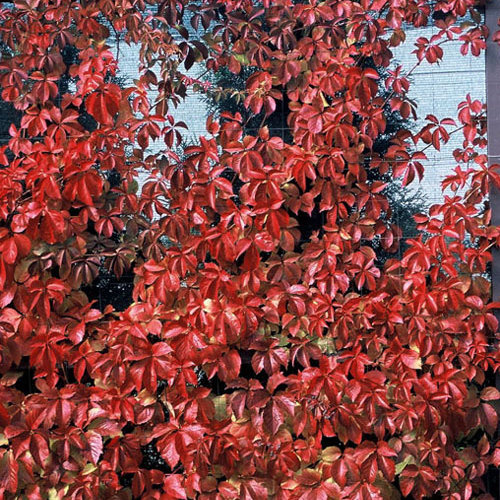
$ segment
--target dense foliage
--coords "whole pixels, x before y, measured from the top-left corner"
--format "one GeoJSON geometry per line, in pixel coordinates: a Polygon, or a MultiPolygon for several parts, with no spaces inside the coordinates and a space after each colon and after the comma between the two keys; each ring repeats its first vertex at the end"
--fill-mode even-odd
{"type": "Polygon", "coordinates": [[[416,64],[440,62],[444,44],[460,40],[463,53],[481,54],[487,33],[473,0],[439,0],[430,6],[421,0],[327,0],[320,2],[225,0],[19,0],[0,6],[0,39],[7,49],[0,62],[1,97],[21,114],[0,154],[0,495],[4,498],[319,499],[413,498],[484,499],[482,477],[489,466],[500,465],[500,449],[495,442],[498,419],[494,404],[500,394],[491,381],[500,364],[496,323],[485,273],[499,235],[485,203],[491,182],[500,187],[497,165],[486,164],[485,105],[465,95],[456,118],[428,116],[421,130],[401,129],[383,155],[373,145],[386,130],[385,106],[407,119],[416,112],[408,96],[410,68],[392,67],[392,49],[404,41],[406,26],[425,26],[437,12],[435,36],[416,40],[416,64]],[[397,250],[400,229],[390,223],[383,181],[373,181],[373,171],[401,178],[404,186],[422,176],[426,152],[447,142],[452,132],[463,135],[463,145],[449,162],[457,165],[443,183],[443,202],[416,218],[422,236],[410,241],[402,258],[377,264],[371,242],[377,238],[388,252],[397,250]],[[207,121],[207,134],[178,154],[181,127],[170,114],[192,86],[203,84],[183,74],[198,61],[208,70],[258,68],[247,78],[244,105],[262,120],[253,134],[245,134],[241,115],[228,113],[207,121]],[[134,274],[133,302],[122,310],[89,301],[88,295],[103,266],[117,276],[134,274]],[[110,33],[140,47],[140,76],[126,89],[114,83],[118,51],[107,46],[110,33]],[[291,141],[285,142],[265,125],[286,94],[291,141]],[[298,218],[320,212],[325,223],[302,243],[298,218]],[[362,64],[367,57],[387,71],[382,98],[379,71],[362,64]],[[158,138],[166,143],[163,152],[147,154],[148,145],[158,138]],[[70,63],[63,56],[70,47],[79,57],[70,63]],[[62,89],[58,83],[66,73],[73,83],[62,89]],[[92,128],[80,122],[87,112],[93,120],[92,128]]]}
{"type": "MultiPolygon", "coordinates": [[[[204,100],[207,106],[208,113],[218,117],[225,111],[241,114],[244,134],[252,134],[259,129],[264,117],[266,126],[271,134],[282,138],[285,143],[293,143],[293,137],[287,124],[288,106],[289,102],[285,91],[273,114],[266,115],[262,109],[260,114],[255,114],[244,106],[246,81],[254,72],[258,71],[258,67],[245,67],[238,73],[234,74],[224,66],[214,72],[202,73],[209,86],[206,90],[202,87],[204,100]]],[[[367,169],[367,182],[381,181],[386,185],[382,193],[388,203],[384,215],[386,224],[396,224],[401,231],[398,252],[402,252],[406,247],[405,242],[408,238],[418,236],[414,215],[425,212],[428,208],[424,194],[421,189],[411,191],[402,186],[400,178],[394,178],[389,170],[383,174],[377,169],[367,169]]],[[[386,88],[383,82],[389,75],[384,68],[376,68],[379,75],[380,97],[385,100],[384,107],[385,128],[383,132],[375,137],[371,149],[371,154],[385,155],[398,131],[416,126],[409,118],[403,119],[398,111],[392,111],[388,102],[391,97],[391,88],[386,88]]],[[[321,229],[325,222],[324,213],[316,203],[311,213],[297,212],[296,217],[301,235],[300,242],[309,240],[312,232],[321,229]]],[[[394,249],[384,249],[379,238],[365,241],[374,249],[379,266],[389,258],[394,257],[394,249]]],[[[374,67],[372,59],[367,57],[360,61],[361,68],[374,67]]],[[[234,175],[233,171],[228,169],[226,175],[234,175]]],[[[369,166],[369,158],[365,165],[369,166]]]]}

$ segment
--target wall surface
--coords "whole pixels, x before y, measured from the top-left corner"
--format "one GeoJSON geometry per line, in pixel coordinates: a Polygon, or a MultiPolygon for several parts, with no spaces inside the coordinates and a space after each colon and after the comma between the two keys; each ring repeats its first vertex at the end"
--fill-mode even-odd
{"type": "MultiPolygon", "coordinates": [[[[484,102],[486,98],[485,83],[485,61],[484,52],[478,58],[470,54],[463,56],[460,52],[461,42],[451,42],[443,45],[444,54],[442,62],[438,64],[430,64],[425,61],[412,73],[410,93],[410,97],[416,101],[418,105],[417,109],[419,121],[416,125],[422,125],[422,121],[428,114],[432,114],[441,119],[447,117],[455,118],[457,114],[457,106],[470,93],[472,98],[484,102]]],[[[429,149],[429,161],[425,163],[426,169],[425,175],[421,186],[429,201],[438,201],[442,196],[440,182],[456,165],[453,158],[453,150],[462,146],[463,136],[458,133],[451,136],[450,141],[442,147],[440,152],[429,149]]],[[[424,28],[408,30],[406,42],[394,51],[396,57],[404,68],[411,69],[417,61],[416,55],[411,53],[415,48],[415,41],[420,37],[425,37],[429,39],[436,33],[437,28],[433,26],[424,28]]]]}

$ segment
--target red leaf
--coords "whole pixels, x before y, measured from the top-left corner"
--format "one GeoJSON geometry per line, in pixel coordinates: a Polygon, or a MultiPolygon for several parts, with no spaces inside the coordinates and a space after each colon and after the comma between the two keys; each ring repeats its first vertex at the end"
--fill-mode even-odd
{"type": "Polygon", "coordinates": [[[103,451],[103,444],[101,435],[95,432],[90,431],[86,435],[90,450],[90,457],[93,464],[96,466],[103,451]]]}
{"type": "Polygon", "coordinates": [[[490,404],[486,403],[482,403],[480,406],[481,423],[483,424],[488,433],[492,435],[497,429],[498,423],[498,415],[495,409],[490,404]]]}
{"type": "Polygon", "coordinates": [[[31,438],[30,443],[30,451],[36,462],[42,467],[49,456],[49,450],[47,440],[41,435],[37,433],[34,433],[31,438]]]}
{"type": "Polygon", "coordinates": [[[256,408],[260,408],[264,406],[270,398],[268,391],[261,389],[259,390],[254,390],[249,393],[247,397],[247,406],[251,409],[256,408]]]}
{"type": "Polygon", "coordinates": [[[414,486],[415,482],[413,479],[409,478],[401,478],[400,480],[400,484],[401,492],[402,492],[404,496],[408,496],[412,490],[414,486]]]}
{"type": "Polygon", "coordinates": [[[306,469],[296,476],[297,482],[302,485],[311,487],[316,485],[321,482],[321,474],[317,471],[309,469],[306,469]]]}
{"type": "Polygon", "coordinates": [[[422,363],[419,354],[413,350],[405,349],[403,353],[401,355],[401,359],[404,364],[408,367],[414,369],[419,369],[422,367],[422,363]]]}
{"type": "Polygon", "coordinates": [[[159,444],[158,448],[162,456],[169,465],[172,470],[178,464],[180,457],[175,445],[175,438],[167,438],[169,439],[162,440],[159,444]]]}
{"type": "Polygon", "coordinates": [[[269,497],[269,493],[263,485],[252,479],[246,481],[241,484],[241,489],[240,494],[238,498],[241,500],[261,500],[269,497]]]}
{"type": "Polygon", "coordinates": [[[371,483],[375,480],[378,472],[377,459],[374,457],[367,459],[362,465],[361,468],[362,476],[366,479],[371,483]]]}
{"type": "Polygon", "coordinates": [[[10,264],[14,264],[16,260],[18,252],[16,244],[14,238],[8,238],[3,244],[3,248],[2,253],[5,263],[10,264]]]}
{"type": "Polygon", "coordinates": [[[87,97],[86,104],[88,112],[100,123],[106,125],[112,125],[114,116],[118,113],[120,108],[121,94],[120,88],[114,84],[109,84],[104,86],[99,90],[91,94],[87,97]]]}
{"type": "Polygon", "coordinates": [[[65,231],[65,220],[61,212],[53,210],[47,210],[42,218],[40,225],[40,234],[43,239],[49,244],[53,244],[61,240],[63,235],[65,231]]]}
{"type": "Polygon", "coordinates": [[[5,489],[9,492],[14,494],[16,492],[18,483],[18,464],[14,457],[13,452],[10,450],[6,451],[0,460],[0,488],[5,489]]]}
{"type": "Polygon", "coordinates": [[[163,486],[164,493],[160,498],[163,500],[178,499],[183,500],[187,498],[185,490],[182,485],[181,480],[182,476],[178,474],[171,474],[166,477],[164,481],[163,486]]]}
{"type": "Polygon", "coordinates": [[[274,250],[275,246],[274,240],[268,232],[263,231],[256,234],[254,238],[255,243],[259,249],[266,252],[270,252],[274,250]]]}
{"type": "Polygon", "coordinates": [[[269,433],[273,435],[277,433],[280,427],[284,420],[284,417],[281,410],[275,401],[272,398],[268,403],[264,409],[263,413],[264,427],[269,433]]]}
{"type": "Polygon", "coordinates": [[[236,350],[230,350],[229,352],[223,355],[219,362],[218,373],[222,381],[229,382],[237,378],[239,374],[241,365],[241,360],[240,356],[236,350]]]}
{"type": "Polygon", "coordinates": [[[500,400],[500,391],[494,387],[487,387],[482,390],[480,398],[483,400],[486,401],[491,401],[500,400]]]}
{"type": "Polygon", "coordinates": [[[3,405],[3,404],[0,403],[0,428],[3,428],[10,424],[10,416],[9,414],[3,405]]]}

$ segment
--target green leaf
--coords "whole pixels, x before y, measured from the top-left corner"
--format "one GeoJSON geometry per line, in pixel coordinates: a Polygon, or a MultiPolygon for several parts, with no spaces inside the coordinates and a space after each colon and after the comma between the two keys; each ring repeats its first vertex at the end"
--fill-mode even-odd
{"type": "Polygon", "coordinates": [[[91,463],[88,463],[83,469],[81,474],[85,476],[86,475],[91,474],[97,470],[97,466],[91,463]]]}
{"type": "Polygon", "coordinates": [[[249,64],[249,60],[246,54],[233,54],[233,56],[240,64],[247,65],[249,64]]]}
{"type": "Polygon", "coordinates": [[[415,463],[414,457],[410,455],[408,455],[403,461],[396,464],[395,470],[396,475],[400,475],[402,472],[406,467],[408,465],[411,463],[415,463]]]}

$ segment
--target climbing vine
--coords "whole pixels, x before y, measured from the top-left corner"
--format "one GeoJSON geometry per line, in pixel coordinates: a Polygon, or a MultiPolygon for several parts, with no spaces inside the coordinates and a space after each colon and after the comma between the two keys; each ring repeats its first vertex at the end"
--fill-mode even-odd
{"type": "Polygon", "coordinates": [[[447,43],[460,41],[462,54],[480,55],[486,46],[487,30],[474,0],[374,0],[276,1],[225,0],[17,0],[0,6],[0,97],[20,114],[0,149],[0,490],[1,498],[316,499],[416,498],[487,499],[482,479],[489,466],[500,466],[494,376],[500,365],[497,330],[486,272],[500,234],[491,224],[487,202],[490,185],[500,186],[499,166],[486,163],[485,105],[468,94],[454,117],[427,116],[422,128],[401,128],[382,154],[372,147],[386,129],[386,105],[406,123],[419,112],[409,97],[411,73],[423,62],[439,64],[447,43]],[[428,153],[447,142],[453,133],[464,139],[450,160],[450,173],[443,182],[443,200],[415,218],[420,235],[405,242],[408,250],[398,259],[401,231],[392,220],[383,182],[374,180],[373,172],[400,178],[405,186],[422,178],[428,153]],[[236,74],[251,68],[241,100],[258,129],[248,130],[241,114],[228,112],[207,120],[205,135],[179,150],[185,123],[175,121],[173,111],[193,89],[203,90],[204,82],[185,74],[195,65],[208,72],[225,68],[236,74]],[[88,300],[93,284],[109,275],[134,275],[133,295],[120,307],[88,300]],[[407,27],[425,27],[434,21],[435,35],[416,39],[414,69],[395,65],[392,50],[404,41],[407,27]],[[138,76],[129,86],[116,83],[120,56],[126,49],[138,51],[138,76]],[[286,96],[290,140],[285,142],[265,124],[286,96]],[[377,262],[373,240],[395,255],[383,263],[377,262]]]}

